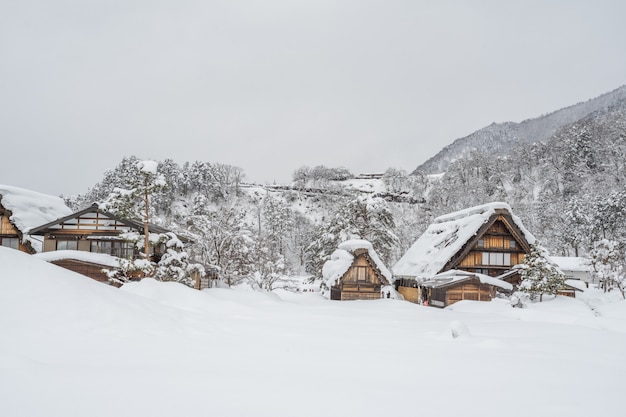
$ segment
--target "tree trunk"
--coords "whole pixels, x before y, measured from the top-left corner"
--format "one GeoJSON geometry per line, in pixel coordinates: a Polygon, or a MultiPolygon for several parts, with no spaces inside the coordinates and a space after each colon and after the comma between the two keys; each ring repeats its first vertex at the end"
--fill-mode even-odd
{"type": "Polygon", "coordinates": [[[145,212],[144,221],[143,221],[145,241],[144,242],[144,251],[146,259],[149,259],[149,229],[148,225],[149,215],[149,199],[147,185],[148,180],[147,175],[144,180],[145,196],[144,194],[145,212]]]}

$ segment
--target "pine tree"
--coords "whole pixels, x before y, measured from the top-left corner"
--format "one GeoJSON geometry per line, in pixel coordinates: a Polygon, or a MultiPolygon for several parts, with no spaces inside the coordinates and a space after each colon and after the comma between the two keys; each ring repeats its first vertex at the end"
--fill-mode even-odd
{"type": "Polygon", "coordinates": [[[163,190],[166,185],[164,177],[157,170],[157,163],[154,161],[138,161],[134,167],[133,175],[129,176],[124,188],[116,188],[110,193],[105,202],[101,204],[101,208],[119,216],[129,218],[142,218],[144,232],[143,235],[144,239],[143,246],[146,260],[150,256],[149,233],[149,223],[151,212],[150,197],[154,194],[163,190]]]}
{"type": "Polygon", "coordinates": [[[322,266],[334,251],[339,243],[351,239],[364,239],[370,241],[384,262],[389,262],[393,246],[399,241],[394,233],[395,223],[392,214],[385,201],[380,198],[362,197],[357,197],[339,208],[328,223],[319,228],[312,241],[307,248],[307,271],[321,277],[322,266]]]}
{"type": "Polygon", "coordinates": [[[163,281],[172,281],[181,283],[188,286],[193,287],[195,282],[194,279],[196,273],[203,277],[205,273],[204,267],[200,264],[191,262],[188,253],[184,250],[184,246],[174,233],[169,232],[162,235],[161,241],[163,242],[166,248],[165,252],[161,257],[157,265],[154,278],[163,281]]]}
{"type": "Polygon", "coordinates": [[[522,281],[519,287],[520,291],[529,294],[530,298],[534,300],[538,295],[541,302],[544,294],[555,295],[563,288],[565,279],[563,273],[559,270],[557,266],[549,261],[547,251],[537,242],[531,245],[530,253],[525,256],[521,271],[521,277],[522,281]]]}

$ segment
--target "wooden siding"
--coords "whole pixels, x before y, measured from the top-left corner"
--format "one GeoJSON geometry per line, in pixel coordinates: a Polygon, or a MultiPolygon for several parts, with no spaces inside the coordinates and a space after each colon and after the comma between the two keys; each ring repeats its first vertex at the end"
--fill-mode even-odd
{"type": "Polygon", "coordinates": [[[3,216],[0,216],[0,235],[9,236],[18,236],[18,232],[14,225],[10,222],[9,217],[5,215],[1,215],[3,216]]]}
{"type": "Polygon", "coordinates": [[[355,259],[350,267],[339,281],[339,283],[331,288],[331,300],[368,300],[381,298],[381,291],[383,283],[378,272],[372,265],[366,250],[361,252],[355,252],[355,259]]]}
{"type": "Polygon", "coordinates": [[[493,286],[481,285],[473,283],[468,283],[460,286],[447,289],[446,294],[446,305],[451,305],[462,300],[485,301],[491,301],[495,296],[495,290],[493,286]]]}
{"type": "Polygon", "coordinates": [[[457,269],[486,274],[492,276],[496,276],[501,274],[510,269],[514,265],[522,263],[525,255],[522,243],[517,240],[510,231],[502,219],[498,218],[483,234],[475,239],[471,249],[458,265],[457,269]],[[495,254],[492,256],[500,256],[505,259],[501,262],[495,263],[484,260],[490,255],[483,256],[485,254],[495,254]]]}
{"type": "Polygon", "coordinates": [[[64,268],[78,273],[84,275],[97,281],[107,283],[109,282],[108,278],[104,272],[102,272],[103,266],[101,265],[93,264],[70,259],[61,260],[50,262],[56,265],[64,268]]]}
{"type": "Polygon", "coordinates": [[[420,302],[421,292],[419,288],[418,288],[399,286],[397,290],[402,296],[403,296],[404,300],[415,303],[419,303],[420,302]]]}
{"type": "Polygon", "coordinates": [[[359,255],[355,260],[350,268],[343,277],[344,286],[349,283],[360,283],[381,284],[381,282],[376,271],[371,266],[365,256],[359,255]]]}
{"type": "Polygon", "coordinates": [[[445,307],[462,300],[483,301],[491,301],[496,296],[496,290],[494,286],[480,283],[477,279],[472,279],[474,280],[462,282],[446,287],[424,289],[428,295],[428,304],[432,306],[441,307],[445,307]]]}
{"type": "Polygon", "coordinates": [[[58,224],[53,225],[49,228],[52,233],[56,233],[71,234],[77,233],[84,234],[89,234],[99,232],[107,232],[107,234],[112,235],[131,231],[132,229],[128,226],[99,212],[90,212],[80,215],[79,217],[68,219],[58,224]]]}
{"type": "Polygon", "coordinates": [[[351,292],[341,291],[341,300],[373,300],[382,298],[380,292],[381,291],[375,292],[351,292]]]}

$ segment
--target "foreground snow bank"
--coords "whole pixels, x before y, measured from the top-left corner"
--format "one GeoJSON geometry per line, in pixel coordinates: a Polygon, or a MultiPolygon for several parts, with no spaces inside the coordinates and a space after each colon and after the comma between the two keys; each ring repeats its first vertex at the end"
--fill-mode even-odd
{"type": "Polygon", "coordinates": [[[530,415],[621,416],[623,412],[621,381],[626,370],[626,334],[619,323],[624,321],[622,302],[604,306],[609,318],[582,305],[558,299],[527,311],[509,308],[505,303],[458,303],[454,309],[441,310],[393,300],[342,302],[325,301],[319,294],[264,293],[223,289],[198,291],[176,284],[147,280],[115,289],[10,249],[0,248],[0,328],[3,342],[0,346],[0,415],[5,416],[240,416],[366,416],[431,414],[445,416],[526,416],[530,415]],[[578,320],[555,319],[554,312],[563,308],[578,320]]]}

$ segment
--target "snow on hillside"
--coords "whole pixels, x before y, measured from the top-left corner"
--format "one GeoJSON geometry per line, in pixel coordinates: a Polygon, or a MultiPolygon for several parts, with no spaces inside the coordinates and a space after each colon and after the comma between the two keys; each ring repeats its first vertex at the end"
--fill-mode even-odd
{"type": "Polygon", "coordinates": [[[558,415],[565,416],[623,416],[622,379],[626,371],[626,303],[599,293],[584,293],[597,304],[594,311],[580,300],[559,297],[524,309],[513,309],[503,299],[488,303],[462,302],[444,310],[388,299],[348,302],[327,301],[315,293],[263,292],[212,289],[201,292],[173,283],[162,283],[149,279],[117,289],[96,282],[16,251],[0,247],[0,326],[3,342],[0,346],[0,415],[7,417],[22,416],[284,416],[379,416],[383,415],[498,416],[558,415]]]}
{"type": "Polygon", "coordinates": [[[573,105],[536,118],[525,120],[519,123],[508,122],[502,123],[494,123],[465,137],[457,139],[451,144],[444,148],[417,168],[414,172],[420,171],[426,173],[440,173],[445,171],[452,162],[474,149],[487,149],[493,154],[502,152],[511,148],[515,145],[546,141],[561,128],[580,120],[595,112],[604,112],[612,106],[626,100],[626,85],[590,100],[573,105]]]}

